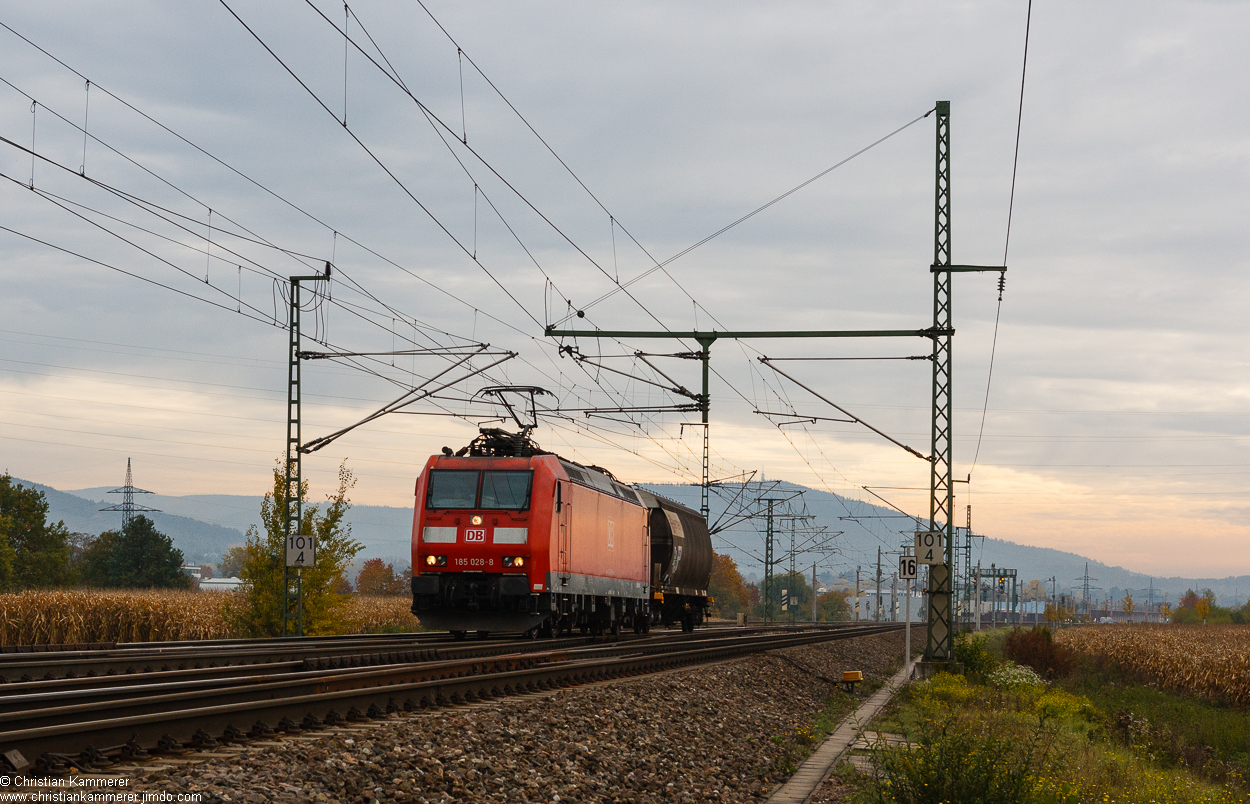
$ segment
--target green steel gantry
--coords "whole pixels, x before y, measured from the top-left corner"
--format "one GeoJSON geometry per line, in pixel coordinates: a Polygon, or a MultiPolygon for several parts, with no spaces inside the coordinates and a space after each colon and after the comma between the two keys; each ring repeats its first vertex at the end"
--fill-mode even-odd
{"type": "Polygon", "coordinates": [[[325,275],[290,276],[290,299],[288,329],[288,402],[284,496],[285,558],[282,636],[303,636],[303,605],[301,568],[315,565],[315,534],[301,535],[302,511],[301,389],[301,344],[300,321],[301,311],[300,288],[302,282],[325,281],[329,279],[331,268],[327,262],[325,275]]]}
{"type": "Polygon", "coordinates": [[[930,462],[930,529],[944,536],[946,564],[929,565],[926,661],[949,661],[952,657],[952,568],[954,564],[953,480],[952,475],[952,335],[952,274],[968,272],[1006,273],[1006,266],[954,265],[952,259],[950,132],[950,102],[940,100],[936,105],[935,214],[933,261],[930,268],[933,278],[933,323],[929,328],[912,330],[804,331],[690,331],[572,330],[546,326],[545,334],[550,337],[580,337],[634,339],[681,339],[697,341],[701,348],[697,355],[702,363],[702,391],[698,398],[703,434],[701,513],[708,516],[709,460],[709,371],[710,347],[717,339],[839,338],[923,337],[932,339],[931,455],[922,457],[930,462]]]}

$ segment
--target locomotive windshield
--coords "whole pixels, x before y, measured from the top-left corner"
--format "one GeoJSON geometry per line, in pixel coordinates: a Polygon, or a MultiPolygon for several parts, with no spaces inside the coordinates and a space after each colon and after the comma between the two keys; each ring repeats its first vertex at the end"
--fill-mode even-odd
{"type": "Polygon", "coordinates": [[[525,510],[529,508],[532,480],[532,471],[485,471],[435,470],[430,473],[429,488],[426,507],[430,509],[464,509],[525,510]],[[479,478],[480,482],[480,502],[479,497],[479,478]]]}
{"type": "Polygon", "coordinates": [[[532,478],[532,471],[487,471],[483,473],[480,507],[484,509],[504,509],[523,510],[529,508],[532,478]]]}
{"type": "Polygon", "coordinates": [[[442,470],[430,472],[429,490],[427,501],[427,509],[465,509],[475,507],[478,489],[479,471],[450,471],[442,470]]]}

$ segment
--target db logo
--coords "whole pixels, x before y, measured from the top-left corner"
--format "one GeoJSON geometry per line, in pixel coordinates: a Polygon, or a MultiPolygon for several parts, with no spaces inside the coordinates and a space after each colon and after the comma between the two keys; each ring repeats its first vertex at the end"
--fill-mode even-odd
{"type": "Polygon", "coordinates": [[[465,543],[481,542],[485,542],[485,529],[466,529],[465,534],[465,543]]]}

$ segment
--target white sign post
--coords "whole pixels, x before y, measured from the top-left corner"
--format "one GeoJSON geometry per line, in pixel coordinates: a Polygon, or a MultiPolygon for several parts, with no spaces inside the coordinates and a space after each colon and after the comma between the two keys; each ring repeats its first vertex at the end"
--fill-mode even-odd
{"type": "Polygon", "coordinates": [[[944,536],[939,532],[920,532],[915,534],[915,556],[918,563],[930,565],[944,565],[946,562],[944,536]]]}
{"type": "Polygon", "coordinates": [[[911,581],[917,577],[917,560],[915,555],[902,555],[899,559],[898,577],[905,581],[905,635],[904,668],[909,668],[911,641],[910,637],[911,615],[911,581]]]}

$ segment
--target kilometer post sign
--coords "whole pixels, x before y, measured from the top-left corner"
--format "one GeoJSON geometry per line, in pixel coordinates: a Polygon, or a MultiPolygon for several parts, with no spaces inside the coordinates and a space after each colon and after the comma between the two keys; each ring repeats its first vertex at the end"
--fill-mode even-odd
{"type": "Polygon", "coordinates": [[[944,536],[941,532],[929,532],[915,532],[915,547],[914,552],[918,563],[932,565],[942,565],[946,564],[944,536]]]}
{"type": "Polygon", "coordinates": [[[298,568],[315,566],[316,544],[316,536],[299,534],[294,527],[288,529],[288,533],[286,541],[286,568],[298,568]]]}

